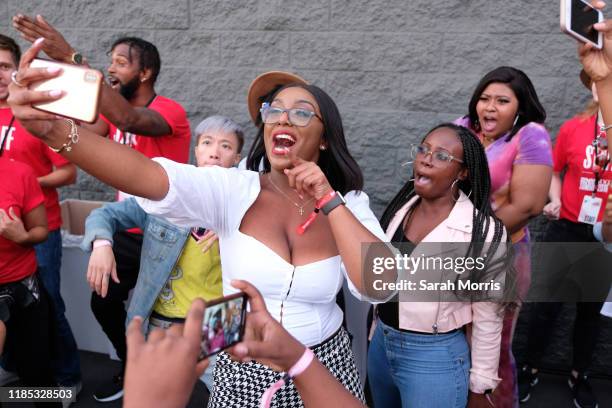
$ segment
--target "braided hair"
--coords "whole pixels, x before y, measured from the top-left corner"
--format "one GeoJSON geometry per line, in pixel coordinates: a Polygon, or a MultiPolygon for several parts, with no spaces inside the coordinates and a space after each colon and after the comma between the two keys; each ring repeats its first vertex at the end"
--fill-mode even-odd
{"type": "MultiPolygon", "coordinates": [[[[472,223],[472,235],[466,256],[474,259],[483,256],[483,252],[490,228],[494,228],[491,243],[487,242],[486,261],[486,267],[481,269],[475,268],[470,271],[469,278],[472,282],[485,282],[496,277],[500,273],[506,273],[506,278],[503,303],[510,305],[515,297],[514,275],[509,249],[503,256],[495,255],[501,245],[505,228],[502,222],[495,214],[490,204],[491,184],[489,169],[486,154],[481,143],[469,129],[450,123],[443,123],[430,130],[427,135],[441,128],[449,129],[455,132],[463,147],[463,165],[467,170],[468,174],[465,180],[459,180],[457,184],[459,189],[469,196],[473,204],[472,223]]],[[[395,214],[411,199],[416,195],[414,188],[414,182],[412,178],[404,185],[386,208],[381,219],[381,227],[386,230],[395,214]]],[[[469,300],[485,300],[476,297],[483,294],[469,293],[469,300]]],[[[465,299],[468,295],[456,292],[460,298],[465,299]]],[[[510,242],[508,237],[506,243],[510,242]]]]}

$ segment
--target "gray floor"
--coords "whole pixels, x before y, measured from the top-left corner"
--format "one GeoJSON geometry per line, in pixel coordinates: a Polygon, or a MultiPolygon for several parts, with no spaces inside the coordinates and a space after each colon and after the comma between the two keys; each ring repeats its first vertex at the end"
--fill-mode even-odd
{"type": "MultiPolygon", "coordinates": [[[[116,374],[120,363],[109,359],[107,355],[88,352],[80,352],[83,375],[83,388],[76,403],[71,406],[75,408],[121,408],[121,400],[112,403],[98,404],[92,397],[92,392],[100,383],[116,374]]],[[[539,384],[534,388],[531,398],[527,403],[521,404],[521,408],[569,408],[574,407],[569,389],[567,385],[567,377],[559,374],[541,373],[539,384]]],[[[599,408],[612,408],[612,379],[595,378],[590,381],[599,399],[599,408]]],[[[204,384],[198,381],[195,388],[188,406],[190,408],[201,408],[206,406],[208,398],[208,393],[204,384]]],[[[29,404],[11,404],[10,407],[20,407],[29,408],[34,406],[29,404]]]]}

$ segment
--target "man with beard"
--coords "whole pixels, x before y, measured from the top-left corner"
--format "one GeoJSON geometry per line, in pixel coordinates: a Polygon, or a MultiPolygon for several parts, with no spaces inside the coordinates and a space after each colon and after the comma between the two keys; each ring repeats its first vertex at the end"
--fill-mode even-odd
{"type": "MultiPolygon", "coordinates": [[[[60,274],[62,247],[60,228],[62,221],[57,188],[74,183],[76,179],[76,167],[57,153],[52,151],[38,139],[28,133],[14,117],[7,103],[8,93],[8,86],[11,80],[11,75],[17,68],[21,53],[19,47],[12,38],[0,34],[0,154],[7,158],[30,166],[42,190],[49,233],[46,240],[34,245],[40,278],[49,295],[53,308],[55,335],[52,344],[56,345],[53,356],[53,366],[55,379],[59,385],[81,388],[81,376],[78,349],[71,328],[65,316],[65,305],[60,293],[60,274]]],[[[3,366],[0,370],[0,386],[17,380],[15,360],[13,353],[9,353],[4,357],[3,366]]],[[[13,174],[1,174],[0,178],[8,182],[13,174]]]]}
{"type": "MultiPolygon", "coordinates": [[[[185,111],[180,104],[168,98],[156,94],[154,85],[160,70],[161,62],[157,48],[149,42],[137,37],[124,37],[114,41],[110,51],[110,65],[107,70],[109,85],[103,83],[100,101],[100,119],[89,128],[101,135],[107,135],[117,142],[129,145],[148,157],[165,157],[175,161],[185,163],[189,161],[190,133],[189,123],[185,111]]],[[[116,273],[105,278],[110,280],[107,294],[104,298],[92,291],[91,306],[93,313],[111,342],[123,364],[120,372],[94,392],[94,398],[100,402],[111,402],[123,396],[123,375],[126,358],[126,345],[125,330],[126,312],[124,303],[137,281],[142,247],[142,230],[130,230],[117,233],[113,238],[113,251],[116,261],[116,273]]],[[[13,26],[22,33],[22,37],[31,42],[41,37],[45,38],[43,49],[50,58],[67,63],[83,64],[84,60],[54,27],[39,15],[34,19],[23,15],[13,17],[13,26]]],[[[118,201],[128,196],[118,191],[118,201]]]]}

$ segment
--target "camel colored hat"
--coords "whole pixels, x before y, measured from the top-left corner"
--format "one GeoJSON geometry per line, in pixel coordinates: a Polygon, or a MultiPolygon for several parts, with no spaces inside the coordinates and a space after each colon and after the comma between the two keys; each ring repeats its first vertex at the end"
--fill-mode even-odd
{"type": "Polygon", "coordinates": [[[580,79],[583,85],[584,85],[590,92],[592,88],[592,81],[588,74],[586,73],[584,69],[583,68],[580,72],[580,79]]]}
{"type": "Polygon", "coordinates": [[[292,83],[305,84],[309,83],[301,77],[292,73],[281,71],[269,71],[258,76],[252,81],[248,89],[247,98],[248,110],[253,123],[257,124],[257,120],[260,108],[263,101],[262,99],[279,86],[283,86],[292,83]]]}

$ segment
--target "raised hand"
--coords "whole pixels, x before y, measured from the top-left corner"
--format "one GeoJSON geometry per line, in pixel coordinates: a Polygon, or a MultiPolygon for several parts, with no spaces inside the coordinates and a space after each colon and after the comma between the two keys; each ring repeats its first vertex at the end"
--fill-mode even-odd
{"type": "Polygon", "coordinates": [[[293,168],[283,170],[288,178],[289,186],[294,189],[301,196],[310,196],[318,200],[333,190],[325,175],[321,169],[316,163],[306,161],[298,157],[292,157],[293,168]]]}
{"type": "Polygon", "coordinates": [[[42,50],[51,58],[60,61],[70,63],[74,50],[71,46],[65,39],[62,34],[49,23],[39,14],[33,19],[27,15],[17,14],[13,19],[13,27],[21,33],[21,37],[32,43],[41,38],[45,39],[42,50]]]}
{"type": "Polygon", "coordinates": [[[15,77],[15,82],[11,82],[9,86],[9,97],[7,101],[16,119],[32,134],[42,139],[51,132],[58,116],[43,112],[32,107],[32,104],[53,101],[61,98],[63,94],[62,90],[40,91],[33,91],[28,88],[31,83],[55,77],[61,73],[61,69],[53,68],[30,68],[30,64],[42,49],[44,42],[44,38],[38,38],[28,50],[23,53],[15,77]]]}
{"type": "MultiPolygon", "coordinates": [[[[578,49],[580,59],[586,72],[593,81],[598,82],[607,79],[612,80],[612,20],[604,20],[603,22],[595,24],[594,28],[603,34],[603,50],[596,49],[592,44],[580,43],[578,49]]],[[[593,6],[598,9],[603,9],[606,4],[602,1],[593,1],[593,6]]]]}

